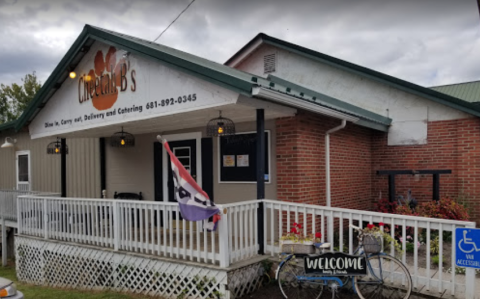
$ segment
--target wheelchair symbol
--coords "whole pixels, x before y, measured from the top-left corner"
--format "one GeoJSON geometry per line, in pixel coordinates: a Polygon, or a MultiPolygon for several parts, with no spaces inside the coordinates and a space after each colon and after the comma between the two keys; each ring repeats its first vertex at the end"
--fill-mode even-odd
{"type": "Polygon", "coordinates": [[[475,242],[473,242],[471,238],[467,238],[467,232],[465,229],[463,232],[463,239],[460,240],[458,244],[459,249],[463,252],[466,253],[470,253],[474,251],[475,250],[476,252],[480,251],[480,249],[476,246],[475,242]],[[462,248],[462,244],[463,242],[463,246],[462,248]]]}

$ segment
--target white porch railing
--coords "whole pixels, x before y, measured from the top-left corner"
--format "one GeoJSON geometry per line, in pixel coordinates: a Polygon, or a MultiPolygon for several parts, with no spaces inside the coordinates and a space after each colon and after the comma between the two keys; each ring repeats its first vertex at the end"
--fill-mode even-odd
{"type": "Polygon", "coordinates": [[[174,203],[97,199],[61,198],[30,196],[18,197],[18,233],[48,239],[86,244],[119,250],[220,265],[227,268],[231,263],[255,256],[258,250],[257,227],[257,211],[258,201],[252,201],[226,205],[217,205],[222,212],[222,216],[216,232],[211,232],[203,228],[203,221],[191,222],[181,218],[178,204],[174,203]]]}
{"type": "Polygon", "coordinates": [[[0,190],[0,218],[11,221],[17,221],[17,197],[19,196],[26,195],[41,194],[44,196],[58,196],[61,194],[55,193],[48,193],[37,191],[10,190],[0,190]]]}
{"type": "MultiPolygon", "coordinates": [[[[224,268],[233,263],[249,259],[257,254],[259,246],[257,212],[260,201],[254,200],[232,204],[217,205],[222,212],[222,216],[216,232],[210,232],[204,229],[202,222],[192,222],[181,219],[178,204],[172,203],[112,200],[40,197],[32,195],[18,197],[18,232],[22,235],[28,235],[69,242],[74,242],[124,251],[133,252],[210,264],[217,264],[224,268]]],[[[455,229],[463,227],[475,227],[475,222],[456,221],[419,217],[406,216],[365,211],[283,202],[272,200],[264,200],[264,250],[272,256],[280,252],[279,237],[288,231],[294,222],[301,223],[305,234],[310,233],[321,232],[323,241],[330,241],[332,249],[353,253],[355,242],[354,232],[349,228],[349,224],[354,224],[362,227],[367,223],[377,224],[382,222],[389,227],[391,236],[401,236],[403,251],[400,258],[409,269],[412,276],[413,286],[417,290],[443,293],[447,291],[453,295],[465,292],[465,298],[473,298],[475,274],[472,269],[467,269],[467,275],[459,277],[455,272],[455,242],[445,244],[443,238],[445,231],[455,240],[455,229]],[[429,249],[433,235],[439,235],[439,260],[438,267],[432,267],[432,257],[429,249]],[[412,244],[417,244],[421,235],[425,237],[425,244],[420,257],[418,246],[413,246],[413,254],[406,254],[406,243],[408,230],[412,236],[412,244]],[[444,266],[442,260],[447,250],[451,257],[451,264],[444,266]],[[448,267],[452,268],[451,274],[445,271],[448,267]]],[[[392,245],[387,251],[394,250],[392,245]]]]}
{"type": "Polygon", "coordinates": [[[257,211],[259,204],[259,200],[252,200],[231,204],[226,204],[222,205],[225,213],[224,215],[228,215],[228,250],[230,254],[230,263],[241,261],[257,255],[259,246],[258,245],[258,228],[257,211]]]}
{"type": "MultiPolygon", "coordinates": [[[[322,241],[328,240],[331,244],[331,250],[336,249],[343,252],[344,245],[348,247],[348,253],[352,254],[354,250],[354,234],[348,224],[354,224],[362,227],[365,222],[377,225],[381,222],[389,226],[392,238],[399,234],[402,238],[402,244],[403,252],[400,258],[409,270],[412,277],[413,287],[417,290],[437,291],[441,294],[447,291],[453,295],[459,295],[455,292],[465,292],[465,298],[473,298],[475,274],[472,268],[467,268],[467,274],[460,279],[455,273],[455,242],[451,242],[451,265],[446,265],[452,269],[451,273],[446,273],[442,260],[445,251],[443,239],[443,232],[451,232],[451,239],[455,240],[455,228],[475,227],[475,222],[457,221],[420,217],[408,216],[339,208],[331,208],[323,206],[290,203],[271,200],[264,200],[264,206],[266,235],[264,244],[266,251],[273,255],[280,252],[279,237],[292,228],[294,222],[302,224],[305,235],[317,232],[322,232],[322,241]],[[439,258],[438,269],[431,269],[431,255],[430,251],[431,237],[434,233],[439,235],[439,258]],[[416,245],[419,240],[419,236],[422,231],[426,236],[425,268],[419,266],[419,251],[416,245]],[[413,264],[406,256],[407,229],[413,231],[413,264]],[[344,234],[348,240],[344,243],[344,234]],[[266,223],[268,218],[271,223],[266,223]]],[[[394,251],[393,244],[391,247],[387,252],[394,251]]]]}

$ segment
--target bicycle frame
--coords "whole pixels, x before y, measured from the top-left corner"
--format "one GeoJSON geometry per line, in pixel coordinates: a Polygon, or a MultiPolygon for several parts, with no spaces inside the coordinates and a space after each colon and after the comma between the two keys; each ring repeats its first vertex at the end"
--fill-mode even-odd
{"type": "MultiPolygon", "coordinates": [[[[303,275],[301,276],[297,276],[297,281],[304,281],[317,282],[323,284],[324,286],[328,285],[328,282],[331,281],[338,283],[339,288],[345,285],[343,281],[337,276],[309,276],[303,275]]],[[[354,252],[354,255],[362,256],[361,255],[365,256],[367,266],[369,270],[375,277],[379,281],[369,281],[369,285],[375,283],[382,284],[384,279],[376,277],[375,272],[374,272],[370,262],[369,263],[369,258],[373,256],[383,256],[388,254],[382,252],[373,254],[367,255],[363,249],[363,245],[361,242],[354,252]]],[[[286,254],[287,256],[279,265],[276,272],[275,277],[278,281],[279,270],[281,266],[293,258],[295,254],[286,254]]],[[[353,280],[353,276],[346,276],[347,278],[346,282],[353,280]]],[[[383,277],[383,271],[381,268],[382,266],[380,265],[380,276],[383,277]]],[[[353,283],[352,282],[353,289],[356,295],[357,291],[353,283]]]]}

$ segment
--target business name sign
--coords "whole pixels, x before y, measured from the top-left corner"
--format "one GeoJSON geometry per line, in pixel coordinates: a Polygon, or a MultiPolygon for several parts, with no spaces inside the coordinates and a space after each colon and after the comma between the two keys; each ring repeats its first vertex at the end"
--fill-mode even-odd
{"type": "Polygon", "coordinates": [[[117,100],[120,92],[125,92],[128,90],[132,92],[136,92],[136,70],[130,67],[128,56],[122,57],[117,61],[117,51],[115,47],[110,47],[105,56],[102,50],[98,50],[95,55],[94,62],[91,69],[85,74],[81,75],[78,79],[78,98],[80,105],[89,102],[98,110],[105,110],[111,108],[117,100]]]}
{"type": "Polygon", "coordinates": [[[455,261],[456,259],[456,265],[460,267],[467,267],[480,269],[480,229],[470,228],[457,228],[455,232],[456,251],[455,261]]]}
{"type": "Polygon", "coordinates": [[[304,267],[307,274],[313,273],[328,276],[342,276],[367,275],[366,260],[364,256],[346,255],[348,254],[337,252],[335,253],[327,253],[312,257],[308,256],[304,258],[304,267]]]}
{"type": "Polygon", "coordinates": [[[42,109],[29,126],[30,135],[33,139],[42,137],[53,136],[74,132],[79,132],[104,126],[118,124],[116,131],[125,123],[186,112],[216,107],[236,103],[239,94],[235,92],[166,66],[156,61],[142,58],[117,48],[96,41],[75,69],[78,76],[74,79],[67,78],[42,109]]]}

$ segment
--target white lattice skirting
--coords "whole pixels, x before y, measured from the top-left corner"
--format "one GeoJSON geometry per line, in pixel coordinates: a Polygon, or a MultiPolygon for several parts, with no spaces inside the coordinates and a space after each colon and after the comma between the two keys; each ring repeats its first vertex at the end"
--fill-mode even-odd
{"type": "Polygon", "coordinates": [[[166,298],[221,298],[230,299],[237,298],[254,291],[260,286],[261,274],[261,267],[259,263],[229,271],[222,269],[195,264],[190,262],[170,261],[99,249],[86,246],[53,242],[29,237],[17,236],[15,240],[17,276],[20,281],[35,284],[91,290],[101,290],[108,289],[123,292],[129,292],[152,296],[162,296],[166,298]]]}

